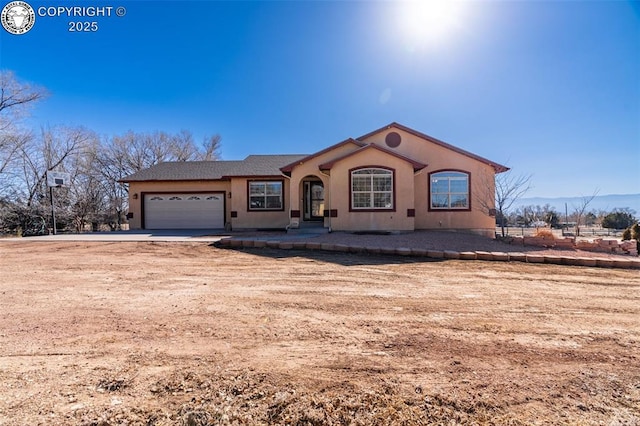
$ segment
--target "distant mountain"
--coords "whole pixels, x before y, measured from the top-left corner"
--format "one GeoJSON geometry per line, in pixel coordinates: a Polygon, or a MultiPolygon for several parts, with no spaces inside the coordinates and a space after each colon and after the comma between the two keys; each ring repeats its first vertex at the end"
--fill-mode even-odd
{"type": "MultiPolygon", "coordinates": [[[[611,211],[615,209],[629,208],[635,211],[636,216],[640,215],[640,193],[638,194],[623,194],[601,195],[597,196],[588,204],[587,211],[611,211]]],[[[516,201],[513,208],[518,208],[524,206],[538,205],[543,206],[548,204],[554,208],[558,212],[564,213],[566,203],[569,213],[573,212],[575,208],[581,205],[584,197],[578,196],[574,197],[547,198],[541,197],[523,198],[516,201]]]]}

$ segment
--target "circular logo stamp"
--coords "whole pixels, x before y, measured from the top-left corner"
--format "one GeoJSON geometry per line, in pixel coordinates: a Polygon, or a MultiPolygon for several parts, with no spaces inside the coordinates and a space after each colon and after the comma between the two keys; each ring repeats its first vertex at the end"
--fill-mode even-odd
{"type": "Polygon", "coordinates": [[[4,6],[0,14],[0,20],[3,27],[6,31],[12,34],[19,35],[27,33],[35,25],[35,11],[29,4],[23,1],[12,1],[4,6]]]}

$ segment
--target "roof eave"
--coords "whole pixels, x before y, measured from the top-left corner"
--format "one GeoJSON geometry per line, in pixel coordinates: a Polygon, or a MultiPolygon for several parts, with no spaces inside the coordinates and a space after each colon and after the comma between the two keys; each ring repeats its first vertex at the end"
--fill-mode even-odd
{"type": "Polygon", "coordinates": [[[130,179],[132,180],[126,179],[118,180],[118,182],[123,183],[131,183],[154,182],[187,182],[210,181],[226,181],[230,180],[225,176],[218,178],[186,178],[164,179],[130,179]]]}
{"type": "Polygon", "coordinates": [[[228,180],[235,179],[233,178],[248,179],[268,179],[279,178],[283,177],[283,174],[278,173],[280,174],[270,174],[248,175],[229,175],[223,176],[223,179],[228,180]]]}

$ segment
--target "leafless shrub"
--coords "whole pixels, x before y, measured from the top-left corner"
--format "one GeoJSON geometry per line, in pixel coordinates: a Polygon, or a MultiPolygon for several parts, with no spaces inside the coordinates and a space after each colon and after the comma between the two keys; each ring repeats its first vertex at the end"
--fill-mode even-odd
{"type": "Polygon", "coordinates": [[[536,237],[538,237],[547,240],[553,240],[556,238],[555,237],[552,231],[548,229],[537,229],[534,235],[536,237]]]}

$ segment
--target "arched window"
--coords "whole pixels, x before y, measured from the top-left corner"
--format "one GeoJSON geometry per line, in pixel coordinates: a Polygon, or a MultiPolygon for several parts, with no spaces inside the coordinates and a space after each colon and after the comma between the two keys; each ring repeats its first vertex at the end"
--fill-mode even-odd
{"type": "Polygon", "coordinates": [[[439,210],[470,210],[469,180],[469,174],[464,172],[456,171],[440,171],[430,174],[430,209],[439,210]]]}
{"type": "Polygon", "coordinates": [[[393,210],[394,206],[393,181],[393,170],[378,168],[365,168],[351,171],[351,210],[393,210]]]}

